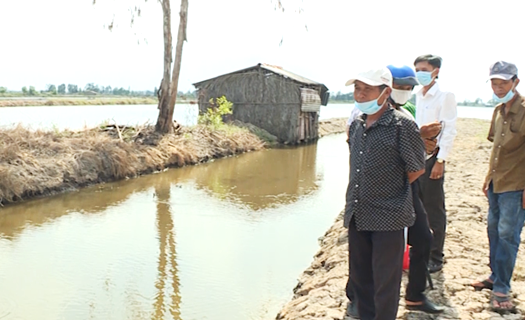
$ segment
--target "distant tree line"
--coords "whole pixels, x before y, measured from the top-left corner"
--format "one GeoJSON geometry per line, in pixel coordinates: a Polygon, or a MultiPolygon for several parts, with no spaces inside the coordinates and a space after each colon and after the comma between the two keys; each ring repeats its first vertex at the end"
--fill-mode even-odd
{"type": "MultiPolygon", "coordinates": [[[[47,84],[44,90],[37,91],[34,86],[25,86],[21,88],[21,91],[8,91],[7,87],[0,86],[0,95],[4,95],[8,94],[12,96],[38,96],[61,95],[106,95],[129,96],[157,96],[158,89],[155,87],[153,91],[149,90],[138,91],[129,88],[107,86],[103,86],[92,83],[88,83],[83,88],[75,84],[61,84],[57,86],[53,84],[47,84]]],[[[197,96],[196,91],[186,91],[188,92],[179,91],[177,96],[188,99],[196,99],[197,96]]]]}
{"type": "Polygon", "coordinates": [[[347,93],[344,94],[339,91],[339,92],[330,95],[330,101],[333,102],[350,102],[350,103],[355,101],[354,98],[354,94],[353,92],[347,93]]]}
{"type": "Polygon", "coordinates": [[[458,105],[465,106],[474,106],[491,107],[495,106],[497,104],[495,101],[491,99],[486,102],[482,102],[484,101],[480,98],[478,98],[473,101],[468,100],[468,99],[461,102],[458,102],[458,105]]]}

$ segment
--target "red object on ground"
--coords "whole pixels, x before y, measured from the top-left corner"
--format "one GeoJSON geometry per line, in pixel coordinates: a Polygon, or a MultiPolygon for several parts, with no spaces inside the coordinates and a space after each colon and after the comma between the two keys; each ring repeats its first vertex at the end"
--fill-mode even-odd
{"type": "Polygon", "coordinates": [[[403,260],[403,270],[408,270],[409,268],[410,261],[409,254],[409,246],[407,243],[405,250],[403,260]]]}

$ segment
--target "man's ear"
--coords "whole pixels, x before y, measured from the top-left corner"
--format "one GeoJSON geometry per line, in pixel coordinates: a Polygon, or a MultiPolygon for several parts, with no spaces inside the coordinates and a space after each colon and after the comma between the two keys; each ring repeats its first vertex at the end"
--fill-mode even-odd
{"type": "Polygon", "coordinates": [[[515,89],[518,85],[520,81],[520,80],[521,79],[517,78],[514,83],[515,83],[514,86],[515,89]]]}
{"type": "Polygon", "coordinates": [[[440,75],[439,74],[440,68],[435,68],[432,72],[436,78],[440,75]]]}
{"type": "Polygon", "coordinates": [[[382,96],[382,101],[378,101],[379,104],[382,105],[386,102],[389,97],[390,97],[392,90],[390,87],[386,87],[382,96]]]}

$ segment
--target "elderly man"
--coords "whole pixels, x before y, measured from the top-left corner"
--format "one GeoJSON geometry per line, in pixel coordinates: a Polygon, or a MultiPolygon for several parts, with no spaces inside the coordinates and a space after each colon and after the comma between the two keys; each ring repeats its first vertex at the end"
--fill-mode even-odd
{"type": "Polygon", "coordinates": [[[488,137],[488,141],[494,142],[491,155],[489,171],[482,189],[489,199],[489,210],[487,219],[490,254],[490,267],[492,272],[489,278],[473,284],[475,290],[492,289],[491,308],[496,311],[503,313],[516,310],[509,295],[511,280],[520,243],[520,236],[525,220],[525,98],[515,90],[519,83],[516,66],[511,63],[500,61],[491,66],[489,76],[494,94],[493,99],[499,103],[495,108],[488,137]]]}
{"type": "Polygon", "coordinates": [[[351,279],[355,292],[360,317],[364,320],[395,320],[398,309],[404,247],[404,228],[411,226],[415,219],[410,184],[424,173],[424,145],[416,124],[401,112],[393,109],[388,99],[392,90],[392,75],[387,67],[362,73],[345,84],[354,86],[355,105],[363,114],[353,121],[349,129],[350,159],[350,179],[346,197],[344,223],[348,230],[351,279]]]}

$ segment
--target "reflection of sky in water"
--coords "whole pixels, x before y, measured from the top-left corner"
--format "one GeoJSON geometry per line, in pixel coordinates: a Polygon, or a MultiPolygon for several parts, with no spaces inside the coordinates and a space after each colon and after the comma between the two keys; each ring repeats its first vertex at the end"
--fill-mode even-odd
{"type": "Polygon", "coordinates": [[[278,149],[252,153],[203,165],[171,170],[121,182],[99,185],[76,192],[5,207],[0,213],[0,315],[9,314],[6,319],[208,319],[221,320],[274,319],[281,305],[289,299],[298,276],[309,264],[318,247],[317,239],[324,234],[344,204],[344,194],[348,177],[348,153],[343,134],[322,138],[318,144],[294,149],[278,149]]]}

